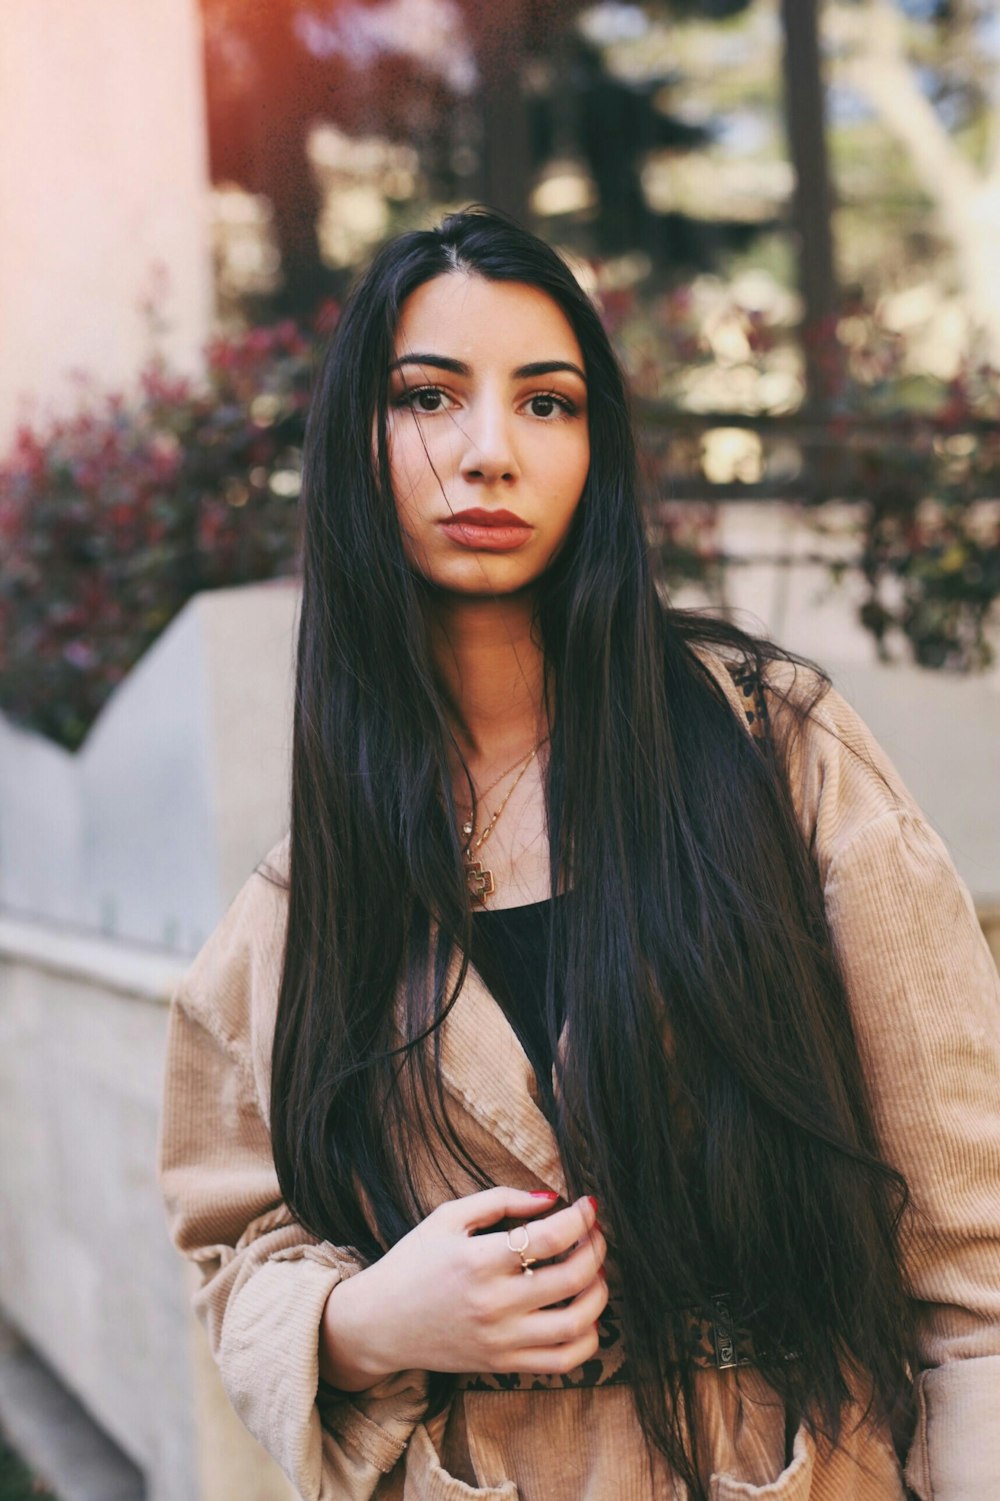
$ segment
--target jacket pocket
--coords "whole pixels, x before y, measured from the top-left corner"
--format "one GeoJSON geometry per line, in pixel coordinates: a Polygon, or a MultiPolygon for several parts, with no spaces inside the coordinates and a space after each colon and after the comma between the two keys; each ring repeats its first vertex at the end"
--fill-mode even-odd
{"type": "Polygon", "coordinates": [[[808,1501],[815,1469],[815,1445],[803,1423],[794,1436],[791,1462],[772,1482],[760,1485],[740,1480],[727,1473],[713,1474],[710,1483],[710,1501],[808,1501]]]}
{"type": "Polygon", "coordinates": [[[411,1434],[407,1450],[403,1496],[403,1501],[518,1501],[518,1489],[513,1481],[505,1481],[500,1486],[481,1488],[471,1486],[451,1475],[442,1467],[428,1430],[423,1423],[418,1423],[411,1434]]]}

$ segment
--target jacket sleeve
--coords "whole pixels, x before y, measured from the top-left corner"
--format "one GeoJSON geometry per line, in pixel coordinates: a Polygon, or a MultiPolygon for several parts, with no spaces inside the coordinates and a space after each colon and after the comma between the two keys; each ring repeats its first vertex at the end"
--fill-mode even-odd
{"type": "Polygon", "coordinates": [[[856,1033],[869,1082],[884,1156],[907,1177],[913,1203],[904,1252],[919,1327],[918,1425],[906,1468],[907,1482],[923,1501],[975,1501],[1000,1494],[1000,981],[969,895],[942,844],[857,716],[834,693],[821,709],[823,749],[813,761],[813,825],[829,920],[851,1001],[856,1033]]]}
{"type": "Polygon", "coordinates": [[[253,876],[195,962],[171,1005],[160,1143],[160,1175],[173,1241],[200,1269],[202,1283],[194,1301],[231,1402],[246,1426],[282,1466],[304,1501],[367,1501],[398,1460],[426,1406],[426,1376],[418,1371],[399,1373],[350,1398],[319,1382],[319,1332],[325,1301],[340,1280],[357,1272],[362,1264],[353,1250],[318,1241],[297,1223],[281,1199],[270,1144],[258,1059],[269,1054],[283,940],[284,892],[261,874],[253,876]]]}

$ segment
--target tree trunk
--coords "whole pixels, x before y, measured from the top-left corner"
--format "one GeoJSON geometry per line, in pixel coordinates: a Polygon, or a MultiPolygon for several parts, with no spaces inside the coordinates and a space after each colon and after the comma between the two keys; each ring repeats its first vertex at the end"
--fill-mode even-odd
{"type": "Polygon", "coordinates": [[[522,79],[525,56],[525,36],[527,17],[527,0],[504,0],[493,26],[482,21],[477,48],[477,60],[481,71],[482,147],[481,194],[483,201],[523,222],[527,217],[532,170],[528,114],[522,79]]]}
{"type": "Polygon", "coordinates": [[[831,225],[831,196],[827,156],[824,93],[818,41],[818,0],[782,0],[784,84],[784,104],[790,155],[795,173],[793,217],[798,240],[800,287],[804,303],[805,355],[808,405],[822,410],[835,386],[839,370],[839,349],[832,328],[839,308],[831,225]]]}

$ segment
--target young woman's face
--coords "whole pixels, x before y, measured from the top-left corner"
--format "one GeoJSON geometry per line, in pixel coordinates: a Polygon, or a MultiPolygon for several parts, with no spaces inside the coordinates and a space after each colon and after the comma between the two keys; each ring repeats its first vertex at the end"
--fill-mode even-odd
{"type": "Polygon", "coordinates": [[[456,271],[424,283],[403,303],[390,373],[388,432],[392,484],[408,562],[429,582],[442,589],[467,596],[506,595],[529,586],[540,577],[564,541],[583,490],[589,464],[587,393],[582,352],[568,319],[550,296],[528,284],[495,282],[456,271]]]}

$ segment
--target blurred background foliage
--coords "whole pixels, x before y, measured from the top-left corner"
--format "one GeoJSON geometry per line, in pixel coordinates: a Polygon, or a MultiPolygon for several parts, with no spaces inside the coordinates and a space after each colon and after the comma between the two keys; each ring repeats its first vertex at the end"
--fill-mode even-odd
{"type": "Polygon", "coordinates": [[[79,417],[22,433],[1,477],[0,534],[9,561],[0,590],[0,705],[15,718],[75,747],[116,682],[194,591],[295,571],[301,430],[311,367],[350,282],[382,239],[476,200],[513,212],[563,250],[600,306],[636,391],[651,542],[663,580],[721,601],[728,556],[716,506],[720,499],[787,500],[824,533],[833,500],[849,505],[848,539],[829,566],[834,579],[850,569],[866,582],[861,617],[881,653],[966,672],[988,664],[1000,577],[1000,14],[993,0],[684,0],[643,3],[512,0],[488,8],[469,0],[203,0],[219,336],[197,387],[175,381],[155,359],[155,320],[170,308],[151,308],[152,360],[138,397],[82,392],[79,417]]]}
{"type": "Polygon", "coordinates": [[[0,1431],[0,1501],[57,1501],[43,1480],[31,1473],[18,1456],[8,1445],[0,1431]]]}
{"type": "Polygon", "coordinates": [[[0,511],[0,540],[6,560],[0,583],[0,704],[13,719],[76,749],[109,694],[189,598],[200,590],[293,574],[297,557],[301,450],[314,340],[287,319],[276,325],[217,337],[206,352],[206,379],[199,386],[173,377],[155,360],[144,373],[138,400],[87,393],[79,414],[38,431],[22,428],[6,468],[0,511]]]}

